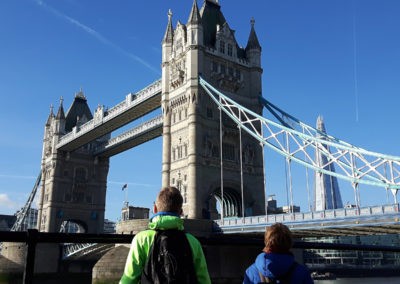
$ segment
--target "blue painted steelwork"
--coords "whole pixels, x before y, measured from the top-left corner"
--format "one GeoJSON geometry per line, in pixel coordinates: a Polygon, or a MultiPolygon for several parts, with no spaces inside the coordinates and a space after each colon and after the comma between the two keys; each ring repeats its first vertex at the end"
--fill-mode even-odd
{"type": "Polygon", "coordinates": [[[264,99],[260,98],[266,108],[278,119],[279,123],[272,121],[253,112],[240,105],[219,91],[200,77],[200,84],[206,92],[222,111],[234,121],[238,126],[256,139],[262,144],[277,152],[288,159],[319,172],[337,177],[355,184],[366,184],[391,189],[395,199],[397,192],[400,188],[400,157],[392,156],[369,151],[350,144],[309,126],[278,108],[264,99]],[[327,157],[326,164],[316,164],[313,155],[317,150],[327,157]],[[336,165],[336,171],[330,171],[328,165],[332,164],[336,165]],[[285,147],[281,141],[289,141],[291,147],[285,147]],[[327,151],[327,144],[332,152],[327,151]]]}

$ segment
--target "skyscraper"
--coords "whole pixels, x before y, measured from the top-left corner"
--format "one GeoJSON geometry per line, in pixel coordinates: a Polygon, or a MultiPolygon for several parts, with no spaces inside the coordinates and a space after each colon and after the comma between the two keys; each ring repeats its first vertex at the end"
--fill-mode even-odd
{"type": "MultiPolygon", "coordinates": [[[[315,177],[314,205],[313,211],[318,211],[330,209],[343,208],[343,205],[339,188],[337,178],[333,176],[325,174],[321,172],[316,172],[315,177]]],[[[315,154],[316,163],[322,168],[326,170],[331,172],[335,172],[334,164],[330,163],[329,159],[325,153],[330,151],[328,145],[321,143],[318,147],[315,154]]],[[[322,116],[319,116],[317,120],[317,128],[321,133],[326,133],[324,122],[322,116]]],[[[319,138],[325,140],[324,136],[320,134],[319,138]]]]}

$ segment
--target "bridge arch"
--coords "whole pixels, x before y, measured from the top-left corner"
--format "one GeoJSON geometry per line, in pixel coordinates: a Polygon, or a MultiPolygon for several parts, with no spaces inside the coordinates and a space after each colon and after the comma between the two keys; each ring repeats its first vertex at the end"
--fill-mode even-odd
{"type": "Polygon", "coordinates": [[[205,208],[203,208],[203,218],[210,219],[217,219],[221,217],[221,213],[223,209],[223,217],[238,217],[242,216],[243,209],[242,208],[242,198],[239,190],[237,189],[238,187],[232,185],[224,186],[223,195],[220,186],[215,186],[213,190],[211,190],[207,197],[205,201],[205,208]]]}
{"type": "Polygon", "coordinates": [[[62,220],[59,230],[59,232],[68,233],[87,233],[88,231],[88,225],[84,222],[80,220],[76,219],[67,219],[63,221],[62,220]]]}

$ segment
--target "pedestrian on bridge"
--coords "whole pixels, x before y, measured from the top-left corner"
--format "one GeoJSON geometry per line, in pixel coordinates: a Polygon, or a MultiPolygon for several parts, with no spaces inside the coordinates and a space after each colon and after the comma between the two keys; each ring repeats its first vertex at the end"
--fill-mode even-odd
{"type": "Polygon", "coordinates": [[[153,210],[155,214],[150,220],[149,229],[138,233],[133,239],[129,253],[126,261],[124,272],[120,280],[119,284],[142,283],[175,283],[190,284],[194,283],[205,284],[211,283],[203,251],[199,241],[192,235],[183,231],[183,219],[179,218],[183,214],[182,207],[183,199],[179,190],[174,187],[165,187],[159,192],[153,210]]]}
{"type": "Polygon", "coordinates": [[[314,283],[308,270],[304,265],[299,264],[295,261],[294,256],[290,251],[292,247],[292,234],[288,227],[280,223],[275,223],[275,224],[267,228],[264,237],[265,246],[262,253],[258,255],[254,263],[246,270],[243,283],[245,284],[258,283],[275,283],[308,284],[314,283]]]}

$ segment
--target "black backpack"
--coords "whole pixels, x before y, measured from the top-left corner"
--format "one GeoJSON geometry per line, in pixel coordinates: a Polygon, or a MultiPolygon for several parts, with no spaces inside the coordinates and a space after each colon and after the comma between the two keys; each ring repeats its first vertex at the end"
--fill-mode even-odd
{"type": "Polygon", "coordinates": [[[297,262],[293,262],[293,263],[289,268],[287,272],[283,275],[276,279],[271,279],[267,277],[266,277],[259,272],[259,274],[261,281],[260,283],[274,283],[279,284],[277,283],[283,284],[287,284],[291,283],[291,280],[293,273],[297,266],[298,265],[297,262]]]}
{"type": "Polygon", "coordinates": [[[184,231],[178,230],[157,230],[154,239],[153,244],[150,249],[149,255],[141,276],[141,283],[146,284],[150,283],[154,284],[177,283],[197,283],[197,279],[194,267],[191,247],[184,231]]]}

